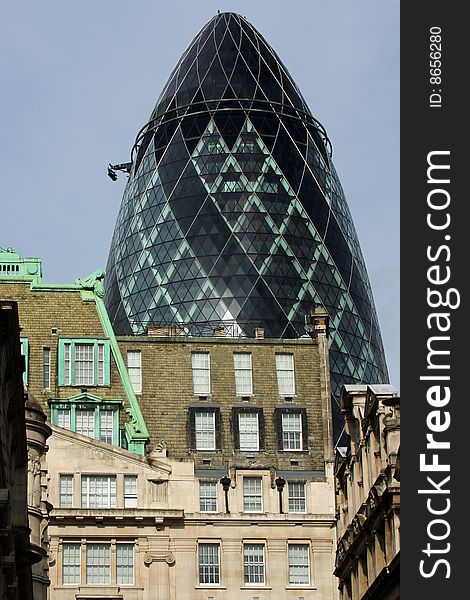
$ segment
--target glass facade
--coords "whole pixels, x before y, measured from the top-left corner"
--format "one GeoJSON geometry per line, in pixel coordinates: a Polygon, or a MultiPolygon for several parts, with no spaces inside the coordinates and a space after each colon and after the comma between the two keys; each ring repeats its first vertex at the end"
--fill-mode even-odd
{"type": "Polygon", "coordinates": [[[139,133],[132,151],[132,165],[111,243],[105,284],[107,309],[117,334],[144,334],[149,323],[183,323],[190,335],[212,335],[215,327],[224,326],[226,334],[252,336],[256,326],[264,327],[266,337],[293,338],[304,335],[304,317],[317,304],[323,304],[330,314],[330,363],[335,397],[344,383],[388,381],[380,332],[369,281],[353,222],[331,158],[331,147],[325,130],[313,116],[295,83],[273,49],[244,18],[231,12],[216,15],[191,42],[167,81],[148,122],[139,133]]]}

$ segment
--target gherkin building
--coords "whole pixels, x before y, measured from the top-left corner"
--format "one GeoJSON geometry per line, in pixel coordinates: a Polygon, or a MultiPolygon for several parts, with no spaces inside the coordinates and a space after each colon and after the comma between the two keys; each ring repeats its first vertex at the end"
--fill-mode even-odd
{"type": "Polygon", "coordinates": [[[252,337],[255,327],[264,327],[266,337],[293,338],[305,335],[304,318],[317,303],[324,306],[330,314],[330,361],[333,393],[336,398],[343,383],[388,382],[387,368],[371,288],[353,222],[331,156],[331,146],[325,130],[312,113],[284,65],[266,40],[245,18],[233,13],[220,13],[204,26],[183,54],[160,95],[148,122],[140,130],[132,150],[129,177],[116,223],[107,265],[105,303],[117,334],[145,334],[149,324],[183,324],[189,335],[211,335],[215,327],[223,325],[227,334],[252,337]]]}

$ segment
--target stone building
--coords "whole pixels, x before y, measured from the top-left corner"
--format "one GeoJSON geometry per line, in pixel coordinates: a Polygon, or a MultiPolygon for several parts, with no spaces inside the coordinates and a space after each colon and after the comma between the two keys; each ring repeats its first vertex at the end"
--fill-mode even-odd
{"type": "Polygon", "coordinates": [[[349,385],[344,387],[341,402],[341,408],[350,442],[350,450],[341,449],[337,451],[335,467],[338,519],[337,530],[338,542],[335,574],[339,579],[340,596],[344,600],[395,600],[399,598],[400,514],[400,495],[399,472],[400,399],[391,385],[349,385]]]}
{"type": "Polygon", "coordinates": [[[34,557],[30,547],[28,527],[27,492],[27,465],[28,461],[24,407],[24,397],[22,381],[23,364],[20,352],[18,314],[16,302],[0,301],[0,598],[7,600],[33,600],[33,592],[31,567],[34,557]]]}
{"type": "Polygon", "coordinates": [[[26,368],[25,383],[49,418],[52,430],[47,457],[48,502],[51,506],[48,528],[50,598],[67,600],[107,598],[135,600],[201,600],[240,597],[246,599],[332,599],[337,593],[334,577],[335,522],[333,456],[326,314],[319,308],[312,317],[312,337],[287,340],[266,339],[260,329],[250,337],[226,337],[227,332],[217,327],[211,337],[192,337],[176,326],[150,327],[143,336],[115,336],[102,301],[101,272],[68,286],[41,284],[39,260],[30,259],[27,263],[17,255],[18,270],[0,277],[0,297],[18,299],[26,368]]]}

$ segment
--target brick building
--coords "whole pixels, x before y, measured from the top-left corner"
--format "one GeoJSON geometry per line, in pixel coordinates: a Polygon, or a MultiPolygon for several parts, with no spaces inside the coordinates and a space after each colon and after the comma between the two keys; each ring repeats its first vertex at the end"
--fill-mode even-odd
{"type": "Polygon", "coordinates": [[[42,284],[40,261],[11,253],[2,259],[15,267],[0,272],[0,297],[18,300],[25,368],[25,384],[48,415],[52,430],[47,458],[50,513],[48,526],[50,599],[109,598],[134,600],[231,598],[262,599],[336,598],[334,567],[335,519],[333,460],[326,315],[320,310],[313,316],[314,336],[291,340],[265,339],[259,329],[253,338],[229,337],[218,327],[212,337],[193,338],[177,327],[151,327],[144,336],[115,336],[102,301],[102,271],[68,286],[42,284]]]}

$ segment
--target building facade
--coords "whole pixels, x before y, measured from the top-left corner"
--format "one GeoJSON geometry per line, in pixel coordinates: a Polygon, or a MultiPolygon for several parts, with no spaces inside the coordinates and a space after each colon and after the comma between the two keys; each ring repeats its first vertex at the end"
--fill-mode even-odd
{"type": "Polygon", "coordinates": [[[351,385],[344,388],[341,400],[341,406],[350,442],[350,451],[338,450],[335,471],[337,488],[338,540],[335,575],[339,578],[340,595],[343,600],[397,600],[399,595],[400,517],[399,451],[400,443],[400,399],[391,385],[351,385]]]}
{"type": "Polygon", "coordinates": [[[31,557],[28,527],[27,496],[27,455],[26,432],[24,409],[24,396],[22,382],[23,363],[20,351],[18,313],[16,302],[0,301],[0,481],[0,598],[7,600],[33,600],[31,566],[33,561],[31,557]]]}
{"type": "Polygon", "coordinates": [[[185,326],[191,335],[211,335],[216,326],[250,337],[255,327],[263,327],[270,338],[295,338],[304,335],[304,320],[316,304],[324,305],[330,316],[330,363],[334,396],[338,400],[342,384],[388,380],[380,332],[369,281],[354,226],[333,162],[330,142],[322,125],[314,118],[290,74],[264,38],[246,19],[232,12],[217,14],[194,38],[171,74],[146,125],[139,131],[128,167],[130,173],[115,228],[108,259],[105,302],[116,333],[145,334],[149,323],[168,323],[185,326]]]}
{"type": "Polygon", "coordinates": [[[191,337],[178,327],[151,327],[147,336],[114,336],[102,299],[101,272],[66,287],[42,284],[39,261],[31,259],[28,264],[37,265],[36,274],[27,276],[27,266],[0,278],[0,297],[18,298],[27,389],[48,414],[52,430],[47,457],[47,501],[50,505],[47,533],[51,600],[106,598],[137,600],[223,599],[237,596],[262,599],[335,598],[337,592],[333,575],[335,539],[334,475],[327,332],[329,318],[321,308],[312,315],[312,337],[287,340],[267,339],[259,328],[253,338],[229,338],[217,327],[211,337],[191,337]]]}

